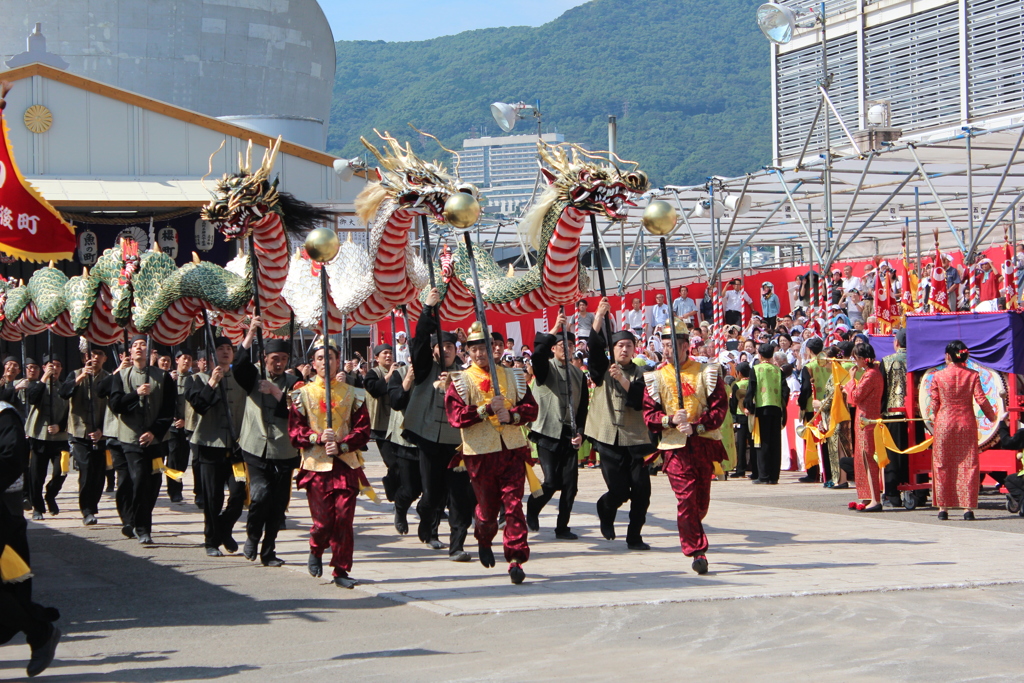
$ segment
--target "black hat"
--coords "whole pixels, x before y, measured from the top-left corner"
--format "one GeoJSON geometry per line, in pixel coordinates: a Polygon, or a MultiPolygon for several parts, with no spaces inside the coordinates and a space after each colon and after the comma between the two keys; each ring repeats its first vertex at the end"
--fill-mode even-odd
{"type": "Polygon", "coordinates": [[[503,343],[505,342],[504,336],[500,333],[496,331],[492,330],[491,335],[492,341],[495,341],[503,343]]]}
{"type": "Polygon", "coordinates": [[[34,359],[30,357],[26,357],[25,360],[25,365],[26,367],[30,365],[39,365],[34,359]]]}
{"type": "MultiPolygon", "coordinates": [[[[447,343],[456,344],[458,341],[457,335],[452,332],[445,331],[441,333],[441,343],[447,343]]],[[[431,346],[438,346],[438,339],[436,334],[431,335],[431,346]]]]}
{"type": "Polygon", "coordinates": [[[148,345],[149,339],[147,335],[139,334],[134,334],[129,340],[129,346],[133,345],[136,342],[140,340],[145,341],[148,345]]]}
{"type": "Polygon", "coordinates": [[[234,349],[234,345],[228,337],[224,336],[217,336],[214,341],[214,345],[213,345],[215,349],[221,346],[226,345],[230,346],[234,349]]]}
{"type": "Polygon", "coordinates": [[[111,356],[111,352],[107,347],[98,345],[90,345],[89,350],[90,353],[102,354],[106,356],[111,356]]]}
{"type": "Polygon", "coordinates": [[[627,330],[622,330],[613,334],[611,338],[611,343],[613,346],[620,341],[627,340],[636,343],[636,339],[632,332],[627,330]]]}
{"type": "Polygon", "coordinates": [[[170,347],[160,344],[153,344],[152,350],[156,352],[159,357],[171,356],[172,355],[170,347]]]}
{"type": "Polygon", "coordinates": [[[13,356],[6,356],[3,361],[4,365],[9,362],[17,362],[20,366],[20,361],[16,358],[13,356]]]}
{"type": "Polygon", "coordinates": [[[51,362],[51,361],[62,362],[60,358],[56,355],[47,354],[43,356],[43,363],[44,365],[51,362]]]}
{"type": "Polygon", "coordinates": [[[194,355],[191,349],[187,347],[179,347],[174,356],[175,359],[181,358],[183,356],[194,356],[194,355]]]}
{"type": "Polygon", "coordinates": [[[383,343],[385,344],[379,344],[373,348],[373,356],[376,357],[381,353],[385,351],[394,351],[393,347],[389,344],[383,343]]]}
{"type": "Polygon", "coordinates": [[[279,353],[283,353],[290,354],[291,352],[290,344],[287,340],[279,339],[271,339],[264,342],[263,348],[264,354],[279,353]]]}

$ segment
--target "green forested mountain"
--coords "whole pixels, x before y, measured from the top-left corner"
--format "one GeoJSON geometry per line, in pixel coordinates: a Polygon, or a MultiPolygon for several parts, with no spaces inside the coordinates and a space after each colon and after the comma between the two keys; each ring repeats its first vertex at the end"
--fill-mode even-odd
{"type": "MultiPolygon", "coordinates": [[[[557,132],[594,150],[607,147],[607,114],[619,116],[619,155],[639,161],[656,185],[700,183],[710,174],[736,175],[759,168],[770,160],[769,46],[753,22],[757,4],[744,0],[593,0],[538,28],[518,27],[477,30],[421,42],[345,41],[337,42],[337,70],[328,144],[330,152],[349,157],[365,153],[358,136],[373,137],[374,127],[414,141],[430,158],[439,156],[433,141],[419,140],[407,122],[436,135],[450,148],[461,149],[461,141],[470,135],[502,135],[489,113],[490,102],[540,99],[545,132],[557,132]]],[[[531,122],[523,121],[515,132],[531,133],[531,122]]]]}

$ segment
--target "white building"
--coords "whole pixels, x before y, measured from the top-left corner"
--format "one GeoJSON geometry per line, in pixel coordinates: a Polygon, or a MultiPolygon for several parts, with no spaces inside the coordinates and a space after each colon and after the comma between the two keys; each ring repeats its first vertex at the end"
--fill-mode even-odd
{"type": "MultiPolygon", "coordinates": [[[[489,136],[464,140],[460,171],[463,179],[476,185],[488,199],[488,211],[508,215],[518,214],[529,205],[538,174],[537,135],[510,135],[506,136],[489,136]]],[[[544,134],[541,139],[550,144],[564,142],[564,137],[559,134],[544,134]]]]}
{"type": "MultiPolygon", "coordinates": [[[[1024,112],[1024,0],[825,0],[828,73],[833,74],[829,94],[850,131],[869,129],[868,111],[876,102],[888,105],[888,126],[902,131],[902,138],[928,139],[943,136],[966,126],[989,129],[1016,123],[1024,112]]],[[[772,47],[773,155],[777,164],[792,159],[800,152],[819,99],[817,87],[821,77],[821,32],[798,29],[791,43],[772,47]]],[[[831,147],[848,148],[845,134],[832,116],[831,147]]],[[[808,148],[814,157],[823,149],[823,126],[819,120],[808,148]]],[[[784,0],[780,3],[799,11],[809,6],[805,0],[784,0]]]]}

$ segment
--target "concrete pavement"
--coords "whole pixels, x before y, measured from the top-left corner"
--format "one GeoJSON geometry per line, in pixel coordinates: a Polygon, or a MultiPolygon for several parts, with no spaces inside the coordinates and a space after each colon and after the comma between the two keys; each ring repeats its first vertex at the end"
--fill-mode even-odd
{"type": "MultiPolygon", "coordinates": [[[[646,536],[650,552],[628,552],[624,542],[601,539],[592,505],[604,487],[599,472],[584,469],[572,527],[582,538],[572,542],[553,539],[554,507],[541,516],[542,531],[531,535],[532,556],[523,586],[511,586],[502,564],[490,571],[480,567],[470,538],[474,563],[459,564],[392,530],[390,506],[359,501],[354,575],[366,583],[349,592],[306,574],[308,507],[296,492],[279,552],[290,563],[279,570],[254,566],[239,556],[211,559],[202,554],[202,515],[192,504],[172,505],[163,496],[154,523],[154,548],[121,538],[111,498],[104,497],[100,526],[81,528],[74,506],[74,472],[59,499],[63,513],[30,527],[38,599],[61,608],[66,637],[50,676],[79,681],[203,680],[243,675],[252,680],[345,676],[362,680],[488,680],[617,679],[642,675],[659,681],[691,674],[713,680],[791,680],[794,675],[831,680],[1021,680],[1024,674],[1011,655],[1024,633],[1018,614],[1024,597],[1020,544],[1024,521],[1001,510],[1002,497],[983,496],[978,522],[937,522],[929,509],[862,515],[843,509],[855,494],[795,483],[791,474],[777,487],[752,486],[744,481],[715,482],[706,526],[711,543],[709,575],[697,577],[679,551],[674,525],[674,499],[664,477],[656,477],[646,536]]],[[[24,668],[27,646],[0,648],[0,677],[14,677],[24,668]]],[[[368,474],[376,482],[383,468],[371,458],[368,474]]]]}

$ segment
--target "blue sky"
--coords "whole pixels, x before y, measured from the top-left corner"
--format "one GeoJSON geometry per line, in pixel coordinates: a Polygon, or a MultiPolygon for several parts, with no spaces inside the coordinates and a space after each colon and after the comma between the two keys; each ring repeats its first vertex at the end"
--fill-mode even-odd
{"type": "Polygon", "coordinates": [[[584,0],[319,0],[332,28],[336,40],[363,40],[414,41],[454,34],[473,29],[506,26],[538,26],[554,19],[572,7],[584,4],[584,0]]]}

